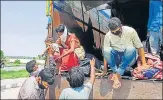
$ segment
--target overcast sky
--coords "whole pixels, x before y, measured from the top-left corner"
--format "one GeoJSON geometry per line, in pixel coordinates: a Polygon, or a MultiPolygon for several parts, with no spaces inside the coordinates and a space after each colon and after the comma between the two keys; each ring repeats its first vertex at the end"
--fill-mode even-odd
{"type": "Polygon", "coordinates": [[[45,46],[44,41],[47,35],[47,28],[46,30],[47,22],[47,18],[45,14],[45,5],[46,7],[45,1],[2,1],[1,4],[1,50],[3,50],[6,56],[36,56],[42,53],[45,48],[45,46]]]}

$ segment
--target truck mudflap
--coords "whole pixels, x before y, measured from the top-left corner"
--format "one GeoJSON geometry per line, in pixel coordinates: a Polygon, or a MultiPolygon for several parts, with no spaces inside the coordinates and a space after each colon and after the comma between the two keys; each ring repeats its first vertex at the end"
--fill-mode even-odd
{"type": "MultiPolygon", "coordinates": [[[[162,81],[151,81],[147,80],[143,81],[137,80],[130,80],[122,79],[122,85],[120,89],[113,89],[112,87],[112,83],[107,79],[109,78],[96,78],[95,82],[93,86],[93,88],[90,94],[90,99],[162,99],[162,81]]],[[[56,78],[54,85],[50,86],[46,94],[46,99],[58,99],[63,89],[67,88],[69,87],[69,83],[67,81],[65,76],[63,76],[57,75],[56,78]]],[[[87,77],[85,82],[86,82],[90,79],[88,78],[87,77]]]]}

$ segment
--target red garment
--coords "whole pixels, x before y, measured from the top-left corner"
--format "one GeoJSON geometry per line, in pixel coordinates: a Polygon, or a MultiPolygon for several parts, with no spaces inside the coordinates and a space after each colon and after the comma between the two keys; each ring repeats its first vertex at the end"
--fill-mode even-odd
{"type": "MultiPolygon", "coordinates": [[[[67,71],[71,69],[73,67],[75,67],[79,65],[79,60],[77,56],[74,52],[71,53],[65,56],[61,59],[61,71],[67,71]]],[[[71,45],[70,45],[73,40],[75,40],[75,44],[76,42],[75,47],[76,49],[77,46],[79,41],[77,37],[76,38],[75,34],[70,34],[70,36],[69,34],[65,43],[66,44],[68,48],[66,49],[60,48],[60,51],[61,55],[66,53],[70,48],[71,45]]]]}
{"type": "MultiPolygon", "coordinates": [[[[147,59],[147,65],[150,65],[151,67],[160,69],[160,71],[159,72],[155,74],[153,78],[158,79],[163,79],[162,71],[163,69],[163,62],[158,58],[148,53],[149,54],[145,54],[145,58],[147,59]]],[[[133,73],[133,76],[139,79],[145,79],[144,74],[143,76],[143,72],[146,70],[142,70],[138,71],[138,69],[142,69],[139,67],[143,67],[141,66],[141,62],[139,58],[138,61],[138,67],[134,69],[132,75],[133,73]]]]}

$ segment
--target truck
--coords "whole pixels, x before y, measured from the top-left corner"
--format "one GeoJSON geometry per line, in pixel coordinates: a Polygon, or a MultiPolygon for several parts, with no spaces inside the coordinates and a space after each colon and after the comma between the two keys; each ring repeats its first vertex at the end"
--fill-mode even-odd
{"type": "MultiPolygon", "coordinates": [[[[47,38],[51,37],[55,40],[57,39],[57,35],[55,31],[54,31],[56,27],[60,24],[65,24],[67,27],[69,32],[75,33],[75,34],[79,39],[86,52],[95,55],[98,59],[103,60],[102,51],[103,42],[105,34],[109,31],[108,25],[107,24],[110,17],[118,17],[122,21],[123,25],[127,25],[133,27],[137,31],[139,36],[142,41],[146,40],[147,31],[147,27],[149,12],[149,0],[111,0],[89,1],[68,1],[60,0],[58,1],[47,1],[47,6],[46,4],[47,9],[46,14],[48,18],[47,30],[48,30],[47,38]]],[[[117,90],[113,89],[108,80],[108,77],[104,78],[97,78],[93,87],[93,89],[90,95],[90,99],[141,99],[162,99],[162,84],[160,81],[138,80],[131,79],[127,78],[122,80],[122,88],[117,90]]],[[[55,84],[49,87],[46,93],[46,99],[58,99],[60,94],[63,89],[69,86],[64,75],[55,75],[55,84]]],[[[46,64],[48,67],[49,61],[47,56],[46,64]]],[[[87,81],[89,78],[87,76],[87,81]]]]}

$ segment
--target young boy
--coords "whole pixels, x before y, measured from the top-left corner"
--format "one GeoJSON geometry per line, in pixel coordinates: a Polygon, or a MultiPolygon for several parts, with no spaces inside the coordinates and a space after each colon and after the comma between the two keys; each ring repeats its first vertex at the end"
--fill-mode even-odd
{"type": "Polygon", "coordinates": [[[95,60],[94,57],[91,61],[90,59],[91,71],[90,78],[89,83],[88,81],[85,85],[84,82],[84,74],[83,70],[80,69],[80,67],[75,67],[71,69],[68,73],[67,79],[70,85],[70,88],[67,88],[63,90],[59,98],[60,99],[88,99],[94,83],[95,79],[95,60]]]}
{"type": "Polygon", "coordinates": [[[36,63],[36,60],[32,60],[30,61],[26,64],[26,69],[29,74],[30,72],[30,76],[35,76],[35,77],[39,75],[39,74],[42,69],[41,67],[40,69],[36,63]]]}

